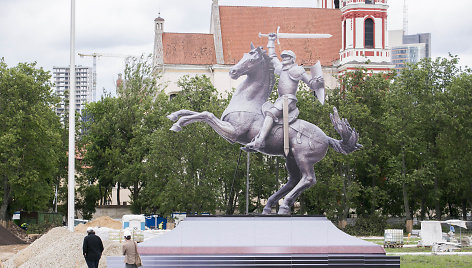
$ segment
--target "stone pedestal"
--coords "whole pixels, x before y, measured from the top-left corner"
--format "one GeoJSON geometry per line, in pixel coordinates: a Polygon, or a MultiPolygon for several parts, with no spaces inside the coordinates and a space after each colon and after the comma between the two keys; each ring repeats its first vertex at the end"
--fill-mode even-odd
{"type": "MultiPolygon", "coordinates": [[[[183,221],[171,232],[162,236],[139,244],[138,249],[142,257],[144,267],[186,267],[195,266],[206,267],[210,266],[223,267],[231,265],[241,267],[250,267],[262,265],[268,267],[293,267],[311,265],[318,267],[329,267],[340,265],[344,267],[400,267],[399,257],[386,256],[383,247],[357,238],[349,235],[336,228],[331,222],[324,217],[308,216],[271,216],[208,216],[188,217],[183,221]]],[[[109,267],[119,259],[107,258],[109,267]]]]}

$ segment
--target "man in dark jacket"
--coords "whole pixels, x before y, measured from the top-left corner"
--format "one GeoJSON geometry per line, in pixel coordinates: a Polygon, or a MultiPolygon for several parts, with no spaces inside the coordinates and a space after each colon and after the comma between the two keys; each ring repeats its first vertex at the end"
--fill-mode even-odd
{"type": "Polygon", "coordinates": [[[87,264],[89,268],[98,268],[99,261],[101,257],[102,253],[104,249],[102,242],[99,236],[95,235],[95,233],[92,227],[88,227],[87,229],[87,233],[88,235],[84,238],[83,245],[83,254],[85,258],[87,264]]]}

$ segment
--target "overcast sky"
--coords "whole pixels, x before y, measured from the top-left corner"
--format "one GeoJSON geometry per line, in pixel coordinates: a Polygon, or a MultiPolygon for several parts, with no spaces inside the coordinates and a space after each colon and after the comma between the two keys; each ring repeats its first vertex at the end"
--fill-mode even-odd
{"type": "MultiPolygon", "coordinates": [[[[154,19],[160,14],[165,20],[165,32],[209,32],[211,8],[211,0],[76,0],[76,51],[84,53],[110,53],[132,55],[152,53],[154,36],[154,19]]],[[[52,71],[53,66],[69,66],[70,0],[0,0],[0,57],[4,57],[7,64],[13,66],[20,62],[37,62],[39,66],[52,71]]],[[[463,65],[472,66],[472,17],[469,12],[470,0],[443,1],[437,0],[408,0],[408,34],[428,32],[432,34],[432,57],[446,57],[449,52],[460,57],[463,65]]],[[[97,62],[97,95],[101,95],[102,87],[114,94],[114,83],[118,73],[123,72],[124,58],[102,57],[97,62]]],[[[220,0],[220,5],[298,6],[307,7],[315,7],[316,0],[220,0]]],[[[388,23],[389,30],[401,29],[403,22],[403,0],[389,0],[388,23]]],[[[92,67],[92,57],[81,58],[76,56],[76,64],[92,67]]]]}

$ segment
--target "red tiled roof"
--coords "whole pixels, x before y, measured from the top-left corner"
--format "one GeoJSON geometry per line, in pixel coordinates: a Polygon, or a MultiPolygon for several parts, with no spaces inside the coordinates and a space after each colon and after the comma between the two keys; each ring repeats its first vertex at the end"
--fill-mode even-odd
{"type": "Polygon", "coordinates": [[[238,62],[244,53],[249,51],[250,43],[253,42],[255,46],[262,46],[265,48],[267,44],[267,38],[258,38],[258,32],[266,33],[275,32],[278,26],[280,26],[280,32],[291,33],[325,33],[334,35],[328,39],[280,39],[280,45],[276,45],[277,54],[280,55],[280,52],[287,49],[294,51],[297,56],[297,63],[300,65],[313,65],[318,59],[323,66],[331,66],[333,62],[339,58],[339,51],[341,47],[341,11],[336,9],[302,8],[260,7],[219,6],[223,46],[225,64],[234,64],[238,62]]]}
{"type": "Polygon", "coordinates": [[[216,59],[214,47],[213,34],[181,33],[169,33],[165,32],[162,37],[164,56],[164,64],[216,64],[216,59]]]}

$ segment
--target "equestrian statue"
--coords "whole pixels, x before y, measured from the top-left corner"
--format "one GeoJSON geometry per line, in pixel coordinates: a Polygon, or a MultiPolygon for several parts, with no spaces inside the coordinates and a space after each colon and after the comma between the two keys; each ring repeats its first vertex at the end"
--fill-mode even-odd
{"type": "MultiPolygon", "coordinates": [[[[281,53],[282,62],[278,58],[275,51],[275,42],[279,38],[287,38],[278,32],[262,36],[268,37],[267,52],[261,47],[254,47],[251,42],[251,50],[243,55],[242,59],[230,69],[229,74],[232,79],[237,79],[241,76],[246,75],[246,79],[238,86],[229,104],[219,120],[212,112],[197,112],[186,110],[181,110],[168,115],[169,120],[175,121],[170,130],[177,132],[182,130],[182,127],[195,122],[204,122],[211,126],[218,134],[230,142],[245,145],[242,149],[248,152],[260,152],[264,154],[281,156],[285,157],[288,174],[287,183],[269,198],[263,210],[263,214],[271,214],[272,208],[280,199],[284,198],[283,203],[279,208],[278,215],[289,215],[292,207],[298,197],[302,192],[316,183],[314,164],[324,158],[330,145],[339,153],[348,154],[363,147],[358,142],[359,135],[349,124],[347,120],[340,118],[335,107],[330,115],[333,126],[341,137],[340,141],[327,136],[320,128],[313,124],[297,118],[299,112],[296,105],[297,101],[296,94],[300,80],[304,82],[313,90],[322,105],[324,101],[324,82],[319,61],[310,69],[311,77],[305,72],[304,68],[295,64],[296,56],[292,50],[286,50],[281,53]],[[275,74],[279,75],[278,92],[279,96],[275,103],[271,103],[268,99],[274,86],[275,74]]],[[[325,38],[330,36],[322,35],[307,38],[325,38]]],[[[295,34],[285,34],[293,38],[295,34]]]]}

